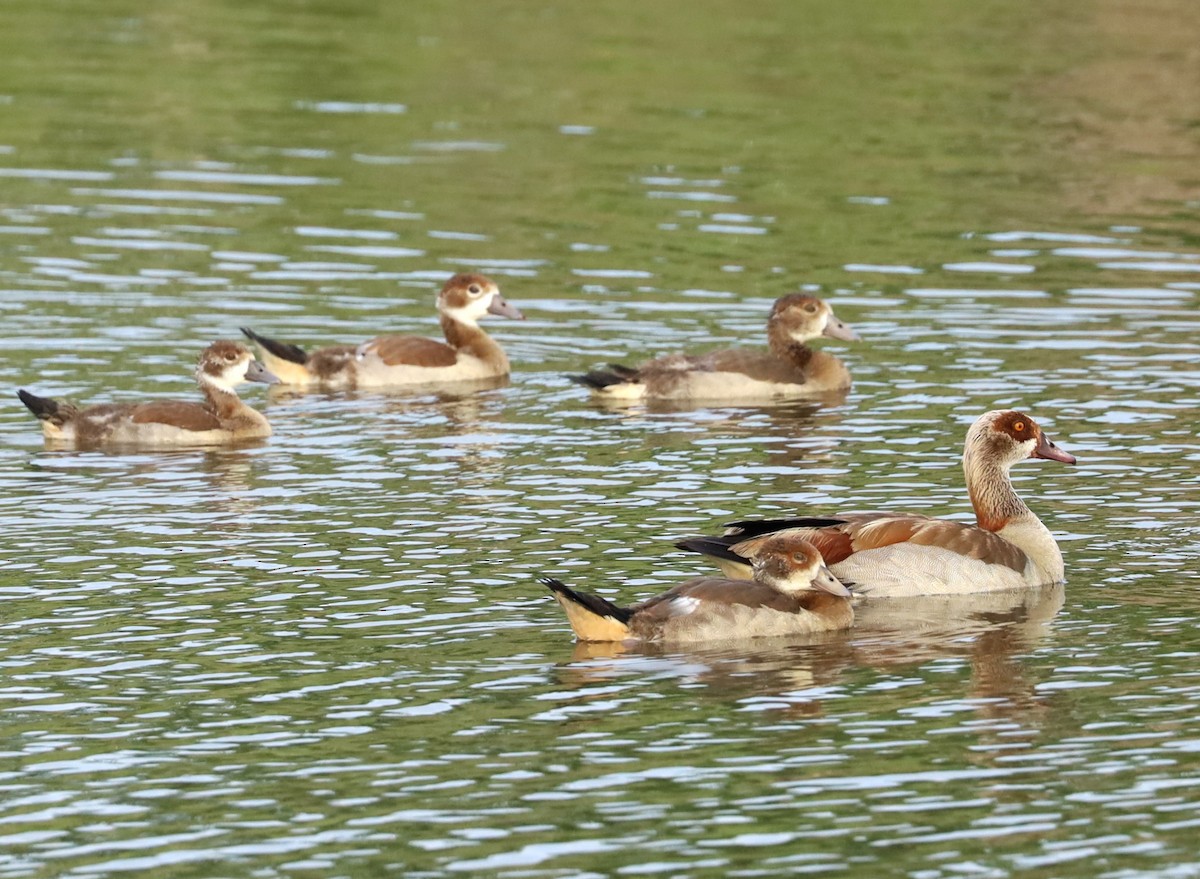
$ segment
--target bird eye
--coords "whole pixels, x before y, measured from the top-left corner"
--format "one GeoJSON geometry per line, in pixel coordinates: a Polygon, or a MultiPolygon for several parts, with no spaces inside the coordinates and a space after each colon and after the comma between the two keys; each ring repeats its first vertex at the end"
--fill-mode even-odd
{"type": "Polygon", "coordinates": [[[805,554],[801,552],[797,552],[792,554],[792,560],[798,564],[807,564],[808,560],[805,554]]]}
{"type": "Polygon", "coordinates": [[[1016,432],[1021,432],[1025,430],[1026,424],[1022,421],[1017,421],[1012,425],[1012,429],[1016,432]]]}
{"type": "Polygon", "coordinates": [[[804,310],[808,313],[815,314],[817,310],[817,305],[810,303],[804,306],[804,310]]]}
{"type": "Polygon", "coordinates": [[[468,287],[468,291],[471,295],[476,296],[480,295],[482,292],[482,288],[477,284],[472,284],[468,287]]]}

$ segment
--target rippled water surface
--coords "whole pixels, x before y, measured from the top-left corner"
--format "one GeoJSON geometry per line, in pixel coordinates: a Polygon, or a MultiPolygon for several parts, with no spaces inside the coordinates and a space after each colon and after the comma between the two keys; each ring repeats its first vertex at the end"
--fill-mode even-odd
{"type": "Polygon", "coordinates": [[[0,33],[0,313],[4,319],[0,429],[0,879],[102,876],[643,876],[1182,877],[1199,875],[1200,779],[1200,447],[1195,430],[1200,393],[1200,223],[1197,13],[1191,2],[828,3],[407,3],[15,2],[0,33]],[[957,458],[966,426],[982,411],[1011,405],[1032,412],[1080,465],[1031,462],[1016,469],[1017,487],[1061,540],[1070,582],[1040,594],[864,606],[851,633],[672,653],[579,646],[536,577],[551,574],[626,602],[706,569],[672,542],[738,517],[803,510],[898,508],[970,519],[957,458]],[[12,390],[98,401],[195,394],[190,374],[199,349],[246,326],[308,346],[362,340],[385,331],[437,334],[431,299],[442,278],[462,268],[489,273],[529,320],[489,322],[515,366],[503,387],[332,396],[245,389],[276,429],[269,442],[228,450],[117,454],[49,451],[12,390]],[[824,295],[865,341],[829,344],[856,376],[846,400],[768,408],[604,409],[563,376],[595,364],[723,343],[760,344],[770,301],[797,288],[824,295]]]}

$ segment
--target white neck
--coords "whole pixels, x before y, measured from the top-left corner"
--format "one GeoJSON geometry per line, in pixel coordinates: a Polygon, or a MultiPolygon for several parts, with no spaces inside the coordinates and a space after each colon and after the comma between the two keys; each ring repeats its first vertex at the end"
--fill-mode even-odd
{"type": "Polygon", "coordinates": [[[203,370],[198,370],[196,376],[197,382],[202,390],[206,391],[210,390],[218,393],[229,394],[236,396],[236,392],[233,385],[225,381],[220,377],[215,377],[203,370]]]}

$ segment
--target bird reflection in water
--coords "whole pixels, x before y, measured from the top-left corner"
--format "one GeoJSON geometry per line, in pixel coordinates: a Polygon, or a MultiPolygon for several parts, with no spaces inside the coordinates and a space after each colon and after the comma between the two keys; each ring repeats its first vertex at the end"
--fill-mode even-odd
{"type": "Polygon", "coordinates": [[[1053,620],[1064,604],[1064,587],[1060,583],[1040,589],[859,602],[854,629],[804,637],[708,643],[691,648],[641,643],[576,643],[569,663],[559,667],[561,678],[580,686],[632,676],[670,678],[689,685],[701,684],[724,699],[777,701],[777,708],[795,716],[822,715],[824,690],[842,684],[845,676],[861,668],[893,672],[923,666],[939,660],[958,659],[968,663],[972,677],[963,698],[979,701],[975,708],[983,718],[1033,719],[1033,727],[1047,707],[1022,658],[1050,636],[1053,620]]]}

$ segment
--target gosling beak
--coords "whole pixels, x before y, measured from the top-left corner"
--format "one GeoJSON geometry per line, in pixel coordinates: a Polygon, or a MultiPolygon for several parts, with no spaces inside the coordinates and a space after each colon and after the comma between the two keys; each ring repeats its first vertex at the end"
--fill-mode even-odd
{"type": "Polygon", "coordinates": [[[246,371],[245,376],[246,381],[260,382],[270,384],[276,384],[281,383],[280,379],[267,369],[258,360],[251,360],[246,371]]]}
{"type": "Polygon", "coordinates": [[[524,315],[515,307],[506,302],[500,294],[496,293],[489,304],[487,311],[491,314],[518,320],[525,320],[524,315]]]}
{"type": "Polygon", "coordinates": [[[827,592],[836,596],[849,598],[853,595],[848,588],[825,566],[821,566],[817,575],[812,582],[813,587],[818,590],[827,592]]]}
{"type": "Polygon", "coordinates": [[[847,341],[859,341],[860,337],[851,327],[831,312],[828,317],[825,327],[822,333],[825,336],[836,339],[847,341]]]}

